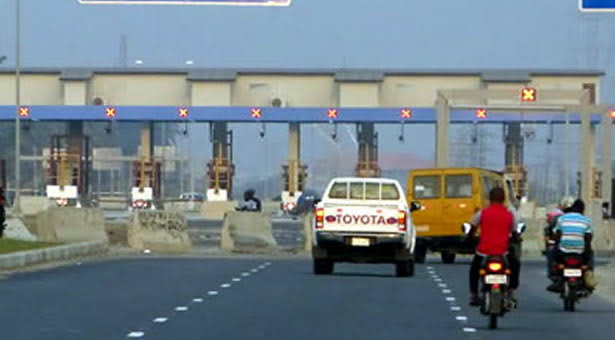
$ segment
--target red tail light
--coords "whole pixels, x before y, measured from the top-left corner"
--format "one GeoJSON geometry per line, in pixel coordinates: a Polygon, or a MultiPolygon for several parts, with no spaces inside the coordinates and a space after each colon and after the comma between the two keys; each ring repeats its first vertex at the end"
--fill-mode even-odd
{"type": "Polygon", "coordinates": [[[580,261],[576,258],[568,258],[565,260],[565,264],[569,266],[576,266],[580,265],[580,261]]]}
{"type": "Polygon", "coordinates": [[[315,212],[316,229],[322,229],[324,226],[324,217],[325,213],[323,208],[317,208],[315,212]]]}
{"type": "Polygon", "coordinates": [[[502,263],[498,262],[492,262],[488,263],[488,269],[492,272],[498,272],[502,270],[503,268],[503,267],[502,263]]]}
{"type": "Polygon", "coordinates": [[[401,231],[406,231],[407,227],[407,223],[406,212],[402,210],[399,210],[398,213],[397,217],[398,229],[401,231]]]}

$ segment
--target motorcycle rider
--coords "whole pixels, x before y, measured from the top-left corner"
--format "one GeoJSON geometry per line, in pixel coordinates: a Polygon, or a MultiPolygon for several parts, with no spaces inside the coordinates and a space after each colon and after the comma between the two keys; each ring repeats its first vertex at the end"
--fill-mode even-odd
{"type": "Polygon", "coordinates": [[[556,279],[556,274],[553,269],[555,260],[556,253],[555,240],[554,241],[555,236],[553,231],[556,225],[558,218],[564,214],[570,212],[570,208],[573,204],[575,200],[572,196],[564,196],[557,207],[551,211],[546,215],[547,225],[544,230],[545,244],[545,254],[547,261],[547,276],[553,283],[556,279]]]}
{"type": "MultiPolygon", "coordinates": [[[[577,199],[568,210],[565,214],[559,217],[553,230],[555,242],[556,255],[556,259],[561,259],[567,254],[580,254],[589,268],[584,279],[586,286],[589,290],[593,290],[596,284],[593,273],[594,263],[594,258],[591,243],[593,236],[593,227],[590,219],[583,215],[585,211],[585,204],[581,199],[577,199]]],[[[564,288],[563,286],[564,282],[561,277],[557,277],[555,281],[546,289],[553,292],[562,292],[564,288]]]]}
{"type": "Polygon", "coordinates": [[[244,198],[243,202],[240,203],[236,210],[241,211],[259,212],[262,210],[262,206],[261,202],[255,195],[255,189],[249,189],[245,191],[243,196],[244,198]]]}
{"type": "Polygon", "coordinates": [[[511,272],[511,282],[509,286],[509,297],[514,299],[514,291],[518,288],[520,265],[519,259],[515,256],[509,256],[509,244],[511,235],[517,223],[515,215],[504,205],[505,197],[505,193],[502,188],[496,187],[491,190],[489,194],[490,205],[476,214],[471,222],[472,228],[468,236],[471,238],[475,234],[476,228],[480,225],[481,228],[478,245],[470,269],[469,275],[470,293],[470,305],[475,306],[480,306],[480,300],[478,294],[479,278],[479,272],[485,258],[489,256],[507,256],[511,272]]]}

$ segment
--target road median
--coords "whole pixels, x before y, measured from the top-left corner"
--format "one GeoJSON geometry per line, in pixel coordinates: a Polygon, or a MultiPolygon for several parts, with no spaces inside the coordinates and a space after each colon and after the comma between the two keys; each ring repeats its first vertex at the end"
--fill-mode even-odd
{"type": "Polygon", "coordinates": [[[106,253],[108,250],[108,243],[105,241],[90,241],[49,247],[45,248],[23,251],[0,255],[0,270],[8,270],[51,262],[69,260],[75,258],[106,253]]]}

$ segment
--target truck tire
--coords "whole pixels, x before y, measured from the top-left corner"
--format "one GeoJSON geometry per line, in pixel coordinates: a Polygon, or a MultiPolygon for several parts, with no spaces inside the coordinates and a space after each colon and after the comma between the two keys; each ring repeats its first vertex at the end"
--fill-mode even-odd
{"type": "Polygon", "coordinates": [[[427,252],[427,247],[421,245],[417,245],[414,252],[414,256],[415,262],[421,264],[425,263],[427,252]]]}
{"type": "Polygon", "coordinates": [[[414,276],[414,260],[409,260],[405,261],[400,261],[395,263],[396,276],[399,277],[410,277],[414,276]]]}
{"type": "Polygon", "coordinates": [[[455,262],[456,254],[451,252],[443,252],[445,251],[441,252],[441,259],[444,264],[451,264],[455,262]]]}
{"type": "Polygon", "coordinates": [[[313,262],[313,273],[316,275],[327,275],[332,274],[332,273],[334,269],[334,262],[330,260],[326,259],[314,259],[313,262]]]}

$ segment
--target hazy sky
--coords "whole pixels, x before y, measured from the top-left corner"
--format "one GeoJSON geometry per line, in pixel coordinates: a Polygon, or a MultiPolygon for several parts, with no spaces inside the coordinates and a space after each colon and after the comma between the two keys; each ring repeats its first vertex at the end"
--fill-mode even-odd
{"type": "MultiPolygon", "coordinates": [[[[267,67],[312,68],[320,67],[423,68],[461,69],[466,68],[510,68],[601,69],[607,72],[602,93],[602,102],[615,102],[615,38],[615,14],[583,14],[578,12],[578,0],[518,0],[512,1],[460,0],[294,0],[292,6],[277,8],[256,8],[193,6],[153,6],[81,5],[75,0],[22,0],[23,30],[23,62],[25,66],[119,66],[120,35],[127,34],[129,63],[141,58],[145,66],[183,67],[186,60],[194,60],[194,67],[267,67]]],[[[238,163],[238,169],[277,170],[285,154],[286,127],[268,127],[268,138],[257,143],[258,126],[239,128],[235,140],[242,145],[235,152],[246,155],[238,163]],[[270,161],[249,156],[262,154],[263,148],[274,151],[270,161]]],[[[426,159],[433,158],[432,129],[408,128],[405,145],[397,142],[397,127],[381,128],[381,148],[393,151],[413,152],[426,159]]],[[[14,20],[14,0],[0,0],[0,55],[8,55],[6,66],[13,64],[14,20]]],[[[324,137],[304,142],[304,156],[308,158],[332,147],[324,137]]],[[[537,140],[528,146],[528,158],[544,156],[542,140],[537,140]]],[[[195,129],[193,145],[206,143],[205,126],[195,129]]],[[[349,153],[354,149],[352,139],[345,136],[341,147],[349,153]]],[[[323,135],[325,127],[312,130],[306,128],[305,134],[323,135]]],[[[200,152],[198,161],[202,163],[209,153],[200,152]]]]}

